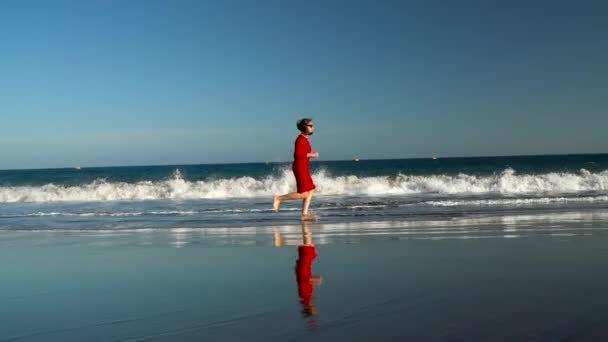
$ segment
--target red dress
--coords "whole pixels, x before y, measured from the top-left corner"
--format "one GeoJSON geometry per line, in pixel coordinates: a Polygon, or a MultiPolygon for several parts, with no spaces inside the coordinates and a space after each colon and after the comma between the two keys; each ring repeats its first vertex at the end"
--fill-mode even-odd
{"type": "Polygon", "coordinates": [[[312,262],[317,256],[315,246],[311,245],[303,245],[298,247],[299,258],[296,262],[296,275],[297,279],[299,296],[302,304],[307,305],[311,304],[311,301],[313,293],[313,286],[311,282],[312,272],[312,262]]]}
{"type": "Polygon", "coordinates": [[[295,142],[294,159],[292,167],[293,172],[296,179],[297,187],[297,192],[300,193],[307,192],[316,188],[309,171],[309,159],[306,155],[312,151],[309,139],[303,135],[299,135],[295,142]]]}

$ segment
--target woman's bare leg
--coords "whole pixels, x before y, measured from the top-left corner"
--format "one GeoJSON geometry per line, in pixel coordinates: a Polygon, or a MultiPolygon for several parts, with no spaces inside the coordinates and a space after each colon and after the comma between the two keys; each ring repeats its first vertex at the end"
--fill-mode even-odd
{"type": "Polygon", "coordinates": [[[309,207],[311,202],[314,190],[312,190],[308,192],[306,197],[303,199],[302,218],[305,219],[309,216],[308,211],[309,211],[309,207]]]}
{"type": "Polygon", "coordinates": [[[288,200],[292,200],[305,199],[308,195],[310,192],[299,193],[297,192],[294,192],[279,196],[275,196],[273,202],[273,209],[277,212],[279,211],[280,203],[283,201],[288,200]]]}

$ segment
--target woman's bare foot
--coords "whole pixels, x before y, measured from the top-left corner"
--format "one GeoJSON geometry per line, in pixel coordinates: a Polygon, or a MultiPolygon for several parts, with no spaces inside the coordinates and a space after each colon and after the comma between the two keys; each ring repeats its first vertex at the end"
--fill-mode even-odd
{"type": "Polygon", "coordinates": [[[274,196],[273,203],[273,208],[275,212],[277,212],[279,211],[280,203],[279,196],[274,196]]]}
{"type": "Polygon", "coordinates": [[[307,215],[302,215],[301,217],[301,221],[316,221],[317,219],[317,217],[309,214],[305,214],[307,215]]]}

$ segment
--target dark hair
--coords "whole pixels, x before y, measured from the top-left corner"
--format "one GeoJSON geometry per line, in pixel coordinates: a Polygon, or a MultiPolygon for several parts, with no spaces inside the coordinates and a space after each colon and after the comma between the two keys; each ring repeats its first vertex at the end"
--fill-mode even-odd
{"type": "Polygon", "coordinates": [[[300,132],[305,133],[306,131],[306,126],[310,124],[313,120],[312,118],[303,118],[297,121],[297,127],[300,132]]]}

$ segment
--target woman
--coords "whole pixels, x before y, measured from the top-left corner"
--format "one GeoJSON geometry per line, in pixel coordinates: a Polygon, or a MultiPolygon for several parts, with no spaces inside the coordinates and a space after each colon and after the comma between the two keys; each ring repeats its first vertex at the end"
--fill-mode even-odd
{"type": "Polygon", "coordinates": [[[316,187],[309,172],[309,158],[318,158],[319,152],[311,152],[311,146],[308,137],[314,133],[314,127],[312,119],[308,118],[304,118],[297,122],[297,128],[301,133],[297,138],[295,142],[294,161],[292,167],[293,172],[296,179],[297,187],[297,192],[294,192],[280,196],[274,196],[273,208],[277,212],[282,201],[289,200],[303,199],[302,215],[301,220],[310,220],[313,218],[308,213],[313,193],[316,187]]]}
{"type": "MultiPolygon", "coordinates": [[[[309,226],[310,222],[302,221],[302,243],[298,245],[298,258],[295,267],[296,280],[298,287],[298,294],[302,308],[302,314],[306,317],[311,317],[317,314],[317,308],[313,298],[314,286],[318,286],[322,284],[322,277],[312,273],[313,262],[317,257],[317,251],[312,239],[312,231],[309,226]]],[[[274,243],[275,247],[284,247],[286,244],[281,234],[280,230],[276,230],[274,236],[274,243]]]]}

